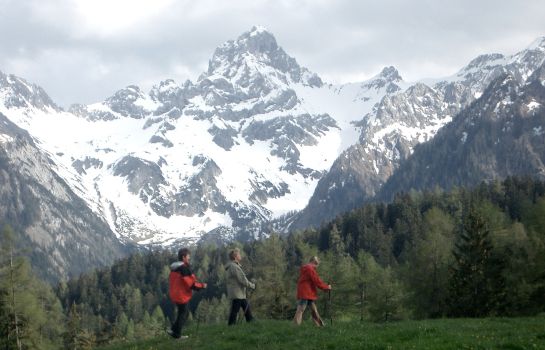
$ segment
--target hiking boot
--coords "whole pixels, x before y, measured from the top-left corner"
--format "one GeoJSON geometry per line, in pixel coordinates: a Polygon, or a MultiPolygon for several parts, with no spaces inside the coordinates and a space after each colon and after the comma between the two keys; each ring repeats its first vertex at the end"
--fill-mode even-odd
{"type": "Polygon", "coordinates": [[[176,336],[173,331],[169,328],[167,328],[166,331],[166,333],[170,336],[175,339],[182,340],[188,339],[189,337],[188,335],[184,335],[176,336]]]}

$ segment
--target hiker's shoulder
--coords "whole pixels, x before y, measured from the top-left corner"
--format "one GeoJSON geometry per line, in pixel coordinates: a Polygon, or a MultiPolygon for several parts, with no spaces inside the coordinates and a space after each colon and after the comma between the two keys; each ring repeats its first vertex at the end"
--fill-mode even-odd
{"type": "Polygon", "coordinates": [[[234,270],[239,269],[241,268],[239,264],[238,263],[234,261],[231,261],[227,264],[226,269],[230,270],[232,269],[234,270]]]}
{"type": "Polygon", "coordinates": [[[177,271],[182,267],[183,263],[184,262],[178,261],[171,263],[170,266],[170,270],[173,271],[177,271]]]}
{"type": "Polygon", "coordinates": [[[184,276],[188,276],[192,274],[190,267],[190,266],[182,262],[178,262],[175,262],[170,265],[170,270],[173,272],[178,272],[182,274],[184,276]]]}

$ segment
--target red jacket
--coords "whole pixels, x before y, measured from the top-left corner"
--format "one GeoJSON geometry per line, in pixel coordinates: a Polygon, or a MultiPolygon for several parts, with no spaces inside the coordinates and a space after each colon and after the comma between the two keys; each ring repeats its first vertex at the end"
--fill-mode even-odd
{"type": "Polygon", "coordinates": [[[204,287],[202,283],[198,282],[196,276],[191,272],[190,267],[181,262],[176,262],[170,265],[171,271],[169,277],[169,295],[172,302],[176,304],[185,304],[189,302],[192,296],[192,289],[198,290],[204,287]]]}
{"type": "Polygon", "coordinates": [[[320,279],[316,271],[316,266],[311,263],[301,266],[300,271],[300,275],[298,280],[297,291],[297,299],[317,300],[317,288],[324,290],[329,289],[329,286],[320,279]]]}

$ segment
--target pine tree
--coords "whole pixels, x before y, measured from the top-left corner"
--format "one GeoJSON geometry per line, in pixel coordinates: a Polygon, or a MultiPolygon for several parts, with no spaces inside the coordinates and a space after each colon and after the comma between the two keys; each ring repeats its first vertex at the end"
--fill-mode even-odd
{"type": "Polygon", "coordinates": [[[335,223],[333,223],[332,227],[329,234],[329,244],[328,242],[329,249],[335,256],[339,256],[345,253],[345,246],[341,236],[341,233],[335,223]]]}
{"type": "Polygon", "coordinates": [[[162,310],[160,306],[156,306],[151,316],[151,324],[150,328],[151,328],[155,336],[162,334],[166,326],[166,319],[162,310]]]}
{"type": "Polygon", "coordinates": [[[128,318],[133,319],[136,323],[140,322],[143,316],[143,311],[142,294],[139,288],[134,288],[130,294],[127,303],[127,308],[128,318]]]}
{"type": "Polygon", "coordinates": [[[459,242],[455,244],[454,254],[454,263],[450,271],[450,283],[449,314],[453,316],[480,317],[487,315],[494,309],[499,291],[494,287],[501,283],[502,276],[495,261],[491,259],[492,245],[487,224],[480,213],[472,205],[463,225],[463,230],[459,242]]]}
{"type": "Polygon", "coordinates": [[[126,338],[126,336],[128,332],[129,323],[129,319],[128,318],[124,312],[122,312],[118,317],[115,324],[116,332],[117,336],[121,338],[126,338]]]}
{"type": "Polygon", "coordinates": [[[42,283],[33,275],[28,261],[24,256],[19,256],[14,244],[14,233],[10,226],[5,226],[2,232],[0,262],[0,304],[4,310],[0,318],[1,328],[5,336],[5,342],[7,348],[18,349],[46,349],[59,347],[55,341],[59,331],[58,324],[49,324],[50,321],[60,320],[59,307],[58,300],[52,293],[49,286],[42,283]]]}
{"type": "Polygon", "coordinates": [[[64,334],[64,344],[66,349],[71,350],[81,350],[92,349],[95,342],[95,338],[93,334],[83,328],[82,325],[81,316],[78,310],[78,307],[74,302],[71,307],[67,318],[67,322],[66,331],[64,334]]]}

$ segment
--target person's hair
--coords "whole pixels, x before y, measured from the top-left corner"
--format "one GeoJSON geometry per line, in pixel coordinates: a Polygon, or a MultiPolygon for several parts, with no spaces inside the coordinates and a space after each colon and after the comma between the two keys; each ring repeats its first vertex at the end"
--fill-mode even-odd
{"type": "Polygon", "coordinates": [[[309,263],[318,263],[318,261],[319,261],[317,256],[313,256],[309,259],[309,263]]]}
{"type": "Polygon", "coordinates": [[[178,258],[180,261],[184,259],[182,258],[190,254],[190,250],[187,248],[181,248],[178,252],[178,258]]]}
{"type": "Polygon", "coordinates": [[[229,253],[229,256],[230,260],[235,260],[235,257],[239,252],[240,254],[240,250],[237,248],[232,249],[229,253]]]}

